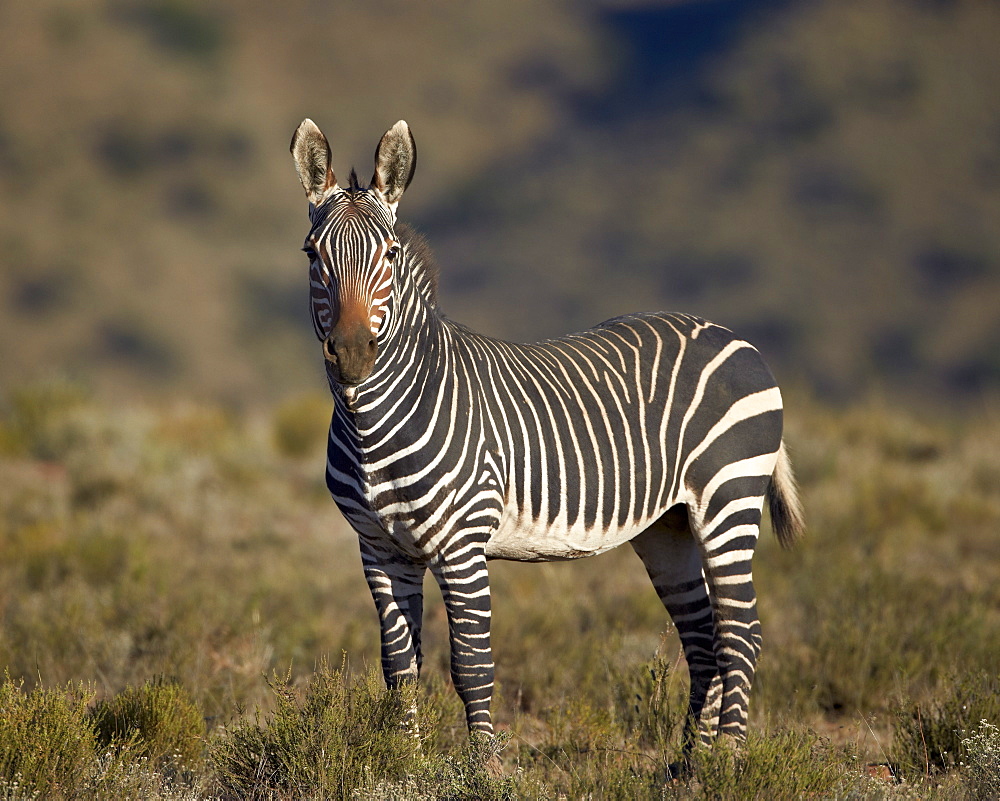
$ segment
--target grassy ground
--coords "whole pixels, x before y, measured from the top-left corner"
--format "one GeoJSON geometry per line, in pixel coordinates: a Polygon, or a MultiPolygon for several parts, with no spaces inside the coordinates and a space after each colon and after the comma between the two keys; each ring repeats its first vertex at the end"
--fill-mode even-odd
{"type": "Polygon", "coordinates": [[[791,399],[788,433],[809,519],[809,537],[789,554],[765,535],[754,563],[766,643],[751,704],[751,738],[738,756],[719,749],[698,754],[695,778],[670,783],[665,765],[677,758],[686,679],[676,640],[639,563],[628,549],[570,565],[492,564],[501,751],[466,739],[459,704],[447,682],[446,625],[437,590],[428,584],[425,683],[401,696],[386,695],[373,668],[378,662],[377,625],[354,542],[321,483],[326,401],[304,396],[266,414],[245,415],[205,405],[115,410],[91,401],[74,385],[50,384],[9,393],[0,422],[0,665],[0,798],[64,797],[385,798],[992,798],[1000,782],[1000,682],[996,650],[1000,635],[1000,418],[986,413],[961,421],[918,419],[877,403],[836,412],[791,399]],[[421,747],[395,724],[414,701],[419,708],[421,747]]]}

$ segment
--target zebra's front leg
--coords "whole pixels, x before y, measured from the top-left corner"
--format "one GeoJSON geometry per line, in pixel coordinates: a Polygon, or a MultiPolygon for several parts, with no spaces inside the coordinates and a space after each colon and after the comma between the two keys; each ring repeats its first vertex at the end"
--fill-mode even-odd
{"type": "Polygon", "coordinates": [[[491,602],[486,558],[482,546],[472,546],[441,555],[431,568],[440,586],[448,614],[451,650],[451,676],[457,692],[464,705],[469,734],[479,733],[491,736],[493,732],[490,708],[494,679],[494,666],[490,642],[491,602]]]}
{"type": "Polygon", "coordinates": [[[391,550],[383,550],[361,539],[361,553],[365,576],[373,596],[379,617],[381,632],[381,659],[383,675],[388,689],[396,689],[403,681],[417,681],[422,663],[421,638],[423,580],[426,568],[391,550]]]}

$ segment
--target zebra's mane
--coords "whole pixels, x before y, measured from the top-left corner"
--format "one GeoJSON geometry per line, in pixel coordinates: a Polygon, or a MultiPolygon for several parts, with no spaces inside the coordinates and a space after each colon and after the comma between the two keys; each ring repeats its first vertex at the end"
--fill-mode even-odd
{"type": "Polygon", "coordinates": [[[407,256],[406,262],[411,271],[416,285],[427,301],[433,308],[438,309],[438,286],[439,270],[431,250],[423,236],[418,233],[406,223],[396,223],[395,230],[407,256]]]}

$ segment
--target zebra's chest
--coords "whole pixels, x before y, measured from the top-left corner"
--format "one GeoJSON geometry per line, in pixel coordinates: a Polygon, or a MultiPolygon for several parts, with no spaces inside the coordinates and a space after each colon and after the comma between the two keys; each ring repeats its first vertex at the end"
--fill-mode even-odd
{"type": "Polygon", "coordinates": [[[331,448],[328,456],[327,483],[332,495],[347,519],[362,536],[392,543],[394,547],[415,560],[430,560],[458,534],[478,533],[485,539],[496,526],[502,514],[503,502],[496,464],[485,451],[452,466],[403,460],[389,461],[372,459],[363,446],[355,443],[353,448],[331,448]]]}
{"type": "Polygon", "coordinates": [[[360,459],[342,457],[339,467],[347,468],[344,472],[352,477],[352,481],[333,484],[328,477],[337,466],[329,465],[327,473],[332,496],[354,529],[360,534],[371,539],[392,541],[397,548],[413,557],[426,557],[426,535],[430,528],[432,514],[430,505],[402,481],[368,469],[360,459]]]}

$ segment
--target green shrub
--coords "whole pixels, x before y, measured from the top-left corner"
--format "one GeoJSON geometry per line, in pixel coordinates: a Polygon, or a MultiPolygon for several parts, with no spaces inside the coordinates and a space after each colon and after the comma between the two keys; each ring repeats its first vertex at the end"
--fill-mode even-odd
{"type": "Polygon", "coordinates": [[[383,799],[393,795],[401,801],[415,797],[431,799],[478,799],[482,801],[504,801],[525,796],[524,788],[517,788],[513,778],[501,776],[501,754],[508,742],[510,735],[499,733],[494,737],[473,736],[457,754],[425,758],[418,763],[415,773],[405,777],[401,783],[376,783],[365,796],[359,794],[358,798],[383,799]]]}
{"type": "Polygon", "coordinates": [[[332,671],[324,661],[301,692],[292,686],[289,674],[268,682],[275,696],[275,708],[268,718],[238,723],[220,735],[211,748],[210,762],[221,795],[248,799],[311,798],[394,799],[479,799],[493,801],[524,797],[515,778],[500,776],[500,755],[509,737],[501,733],[491,739],[473,737],[453,753],[442,753],[442,711],[454,711],[443,686],[432,681],[429,692],[411,684],[391,693],[385,690],[378,670],[351,678],[344,667],[332,671]],[[420,736],[415,736],[411,725],[413,708],[420,736]]]}
{"type": "Polygon", "coordinates": [[[750,799],[787,799],[809,797],[824,797],[843,787],[851,763],[849,754],[836,748],[813,733],[788,730],[773,732],[756,732],[751,730],[746,743],[737,751],[726,740],[719,740],[713,748],[696,749],[693,756],[696,783],[697,797],[722,801],[742,801],[750,799]]]}
{"type": "Polygon", "coordinates": [[[342,798],[377,780],[400,778],[416,768],[420,745],[405,723],[408,711],[416,701],[416,687],[411,685],[391,694],[381,689],[381,679],[374,670],[355,681],[349,680],[344,669],[331,670],[324,662],[311,678],[302,694],[292,686],[290,672],[284,679],[276,677],[269,683],[275,698],[275,709],[268,719],[237,723],[216,742],[210,757],[222,792],[242,798],[305,797],[342,798]]]}
{"type": "Polygon", "coordinates": [[[128,743],[136,753],[148,759],[155,767],[176,770],[192,770],[200,767],[203,759],[206,732],[203,714],[185,689],[178,684],[156,680],[137,688],[129,687],[119,694],[96,705],[91,714],[99,741],[106,746],[121,746],[128,743]]]}
{"type": "Polygon", "coordinates": [[[86,785],[97,755],[97,744],[94,730],[86,709],[93,693],[83,685],[69,685],[64,690],[36,689],[26,693],[22,683],[12,681],[8,674],[0,686],[0,796],[29,797],[33,794],[45,798],[74,797],[86,785]]]}

